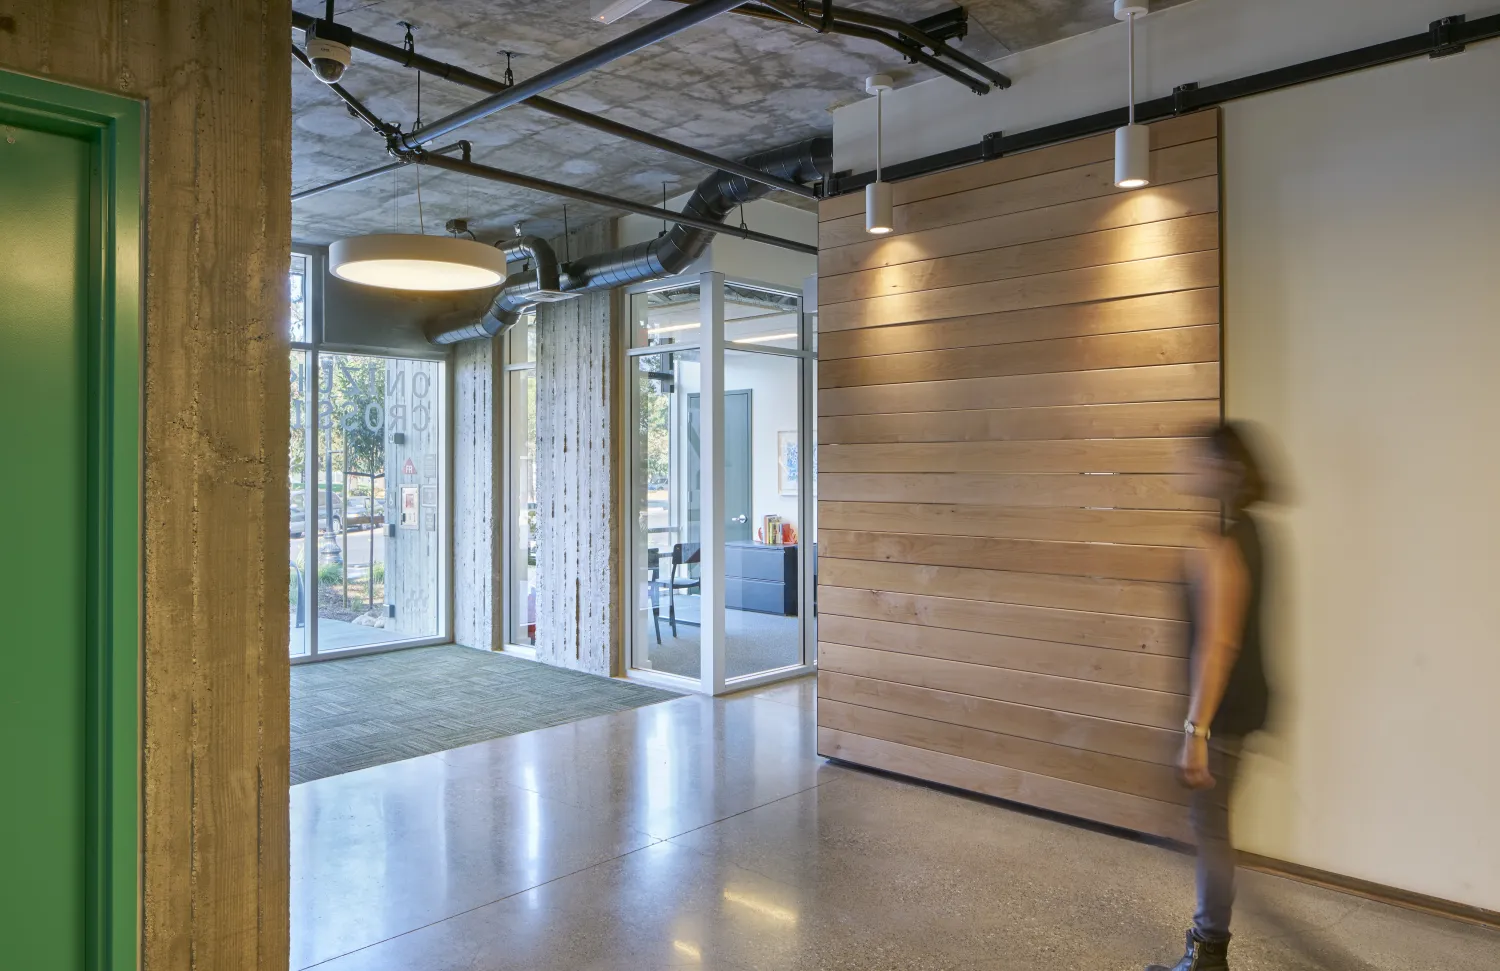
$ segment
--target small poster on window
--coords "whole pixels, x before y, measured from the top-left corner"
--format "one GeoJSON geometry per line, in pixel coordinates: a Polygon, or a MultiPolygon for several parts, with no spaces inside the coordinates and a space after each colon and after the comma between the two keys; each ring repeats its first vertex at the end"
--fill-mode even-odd
{"type": "Polygon", "coordinates": [[[417,486],[402,486],[400,490],[400,513],[399,524],[400,528],[414,530],[419,529],[419,490],[417,486]]]}
{"type": "Polygon", "coordinates": [[[796,431],[779,431],[778,436],[778,483],[780,496],[795,496],[798,492],[799,472],[798,437],[796,431]]]}

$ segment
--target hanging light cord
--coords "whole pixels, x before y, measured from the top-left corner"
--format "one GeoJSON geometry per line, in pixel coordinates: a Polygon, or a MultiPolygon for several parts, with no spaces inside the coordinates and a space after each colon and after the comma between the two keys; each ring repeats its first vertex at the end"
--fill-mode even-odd
{"type": "Polygon", "coordinates": [[[877,87],[876,93],[877,105],[877,138],[875,174],[877,183],[882,180],[882,153],[883,131],[883,89],[877,87]]]}
{"type": "Polygon", "coordinates": [[[1134,25],[1136,14],[1132,11],[1127,18],[1128,44],[1128,78],[1129,100],[1129,124],[1133,126],[1136,122],[1135,108],[1136,102],[1135,90],[1134,25]]]}

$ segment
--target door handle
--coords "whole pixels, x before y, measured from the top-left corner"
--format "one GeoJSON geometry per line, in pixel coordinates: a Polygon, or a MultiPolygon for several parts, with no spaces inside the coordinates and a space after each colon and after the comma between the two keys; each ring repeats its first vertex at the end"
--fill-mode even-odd
{"type": "Polygon", "coordinates": [[[748,518],[746,514],[740,514],[742,515],[733,518],[732,521],[738,523],[746,523],[748,518]]]}

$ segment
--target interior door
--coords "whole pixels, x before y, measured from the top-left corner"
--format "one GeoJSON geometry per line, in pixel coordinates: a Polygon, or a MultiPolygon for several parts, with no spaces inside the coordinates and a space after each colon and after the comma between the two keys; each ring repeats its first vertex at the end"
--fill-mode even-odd
{"type": "Polygon", "coordinates": [[[0,705],[0,736],[5,739],[8,785],[7,870],[24,876],[5,879],[0,906],[19,935],[4,944],[16,968],[82,968],[85,895],[87,615],[77,597],[89,584],[87,495],[89,264],[92,146],[81,139],[39,130],[10,129],[0,145],[0,331],[0,413],[6,414],[11,462],[6,487],[8,516],[3,556],[14,569],[7,569],[7,649],[0,652],[0,677],[9,686],[25,685],[25,691],[6,690],[7,703],[0,705]]]}
{"type": "Polygon", "coordinates": [[[0,734],[4,747],[5,798],[0,800],[0,911],[5,929],[0,965],[10,968],[104,971],[134,967],[137,743],[136,700],[137,383],[135,334],[136,242],[115,235],[132,232],[139,197],[138,106],[119,99],[0,72],[0,402],[7,442],[0,541],[0,587],[9,606],[0,643],[0,734]],[[111,120],[133,118],[127,145],[111,120]],[[117,239],[132,255],[120,258],[117,239]]]}
{"type": "Polygon", "coordinates": [[[758,525],[753,521],[752,494],[752,390],[726,391],[724,403],[724,423],[725,435],[724,504],[726,519],[725,538],[727,542],[742,542],[751,540],[758,525]]]}

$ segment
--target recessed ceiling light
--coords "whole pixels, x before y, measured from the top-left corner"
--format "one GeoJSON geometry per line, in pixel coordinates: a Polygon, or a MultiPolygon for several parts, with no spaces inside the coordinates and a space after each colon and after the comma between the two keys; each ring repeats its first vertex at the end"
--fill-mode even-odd
{"type": "Polygon", "coordinates": [[[671,325],[665,325],[654,327],[648,327],[646,332],[650,335],[654,335],[684,331],[699,328],[701,324],[696,322],[671,325]]]}

